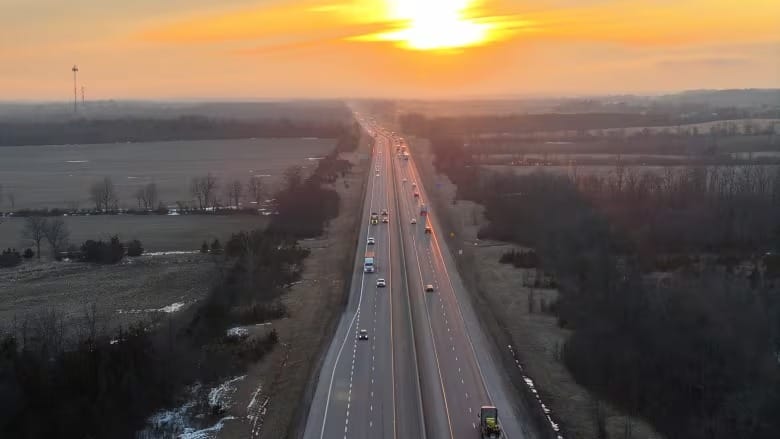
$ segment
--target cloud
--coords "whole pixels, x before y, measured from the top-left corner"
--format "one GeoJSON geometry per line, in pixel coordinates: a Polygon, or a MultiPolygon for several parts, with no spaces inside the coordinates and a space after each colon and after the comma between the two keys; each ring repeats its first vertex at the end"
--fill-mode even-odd
{"type": "Polygon", "coordinates": [[[684,59],[675,59],[663,60],[656,63],[657,67],[666,68],[727,68],[736,67],[740,68],[749,66],[753,62],[750,60],[745,58],[727,57],[712,57],[710,58],[684,59]]]}

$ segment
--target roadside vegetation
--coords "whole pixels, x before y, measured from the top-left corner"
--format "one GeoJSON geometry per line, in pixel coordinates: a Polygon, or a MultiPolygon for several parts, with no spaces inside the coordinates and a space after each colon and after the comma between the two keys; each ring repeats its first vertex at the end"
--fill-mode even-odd
{"type": "MultiPolygon", "coordinates": [[[[489,224],[479,232],[480,238],[507,241],[533,250],[541,267],[554,274],[559,292],[556,301],[543,308],[557,316],[559,326],[573,331],[560,350],[563,361],[578,382],[632,416],[646,418],[668,438],[771,438],[780,428],[775,414],[780,412],[780,294],[776,255],[780,242],[780,170],[757,166],[685,166],[656,172],[629,170],[619,164],[607,173],[583,175],[574,171],[561,175],[539,172],[524,175],[491,172],[480,168],[478,152],[464,146],[464,141],[447,131],[431,140],[437,169],[457,184],[457,198],[483,204],[489,224]]],[[[523,267],[535,264],[530,255],[512,252],[503,256],[501,261],[523,267]]],[[[603,418],[598,429],[601,437],[607,432],[603,418]]]]}

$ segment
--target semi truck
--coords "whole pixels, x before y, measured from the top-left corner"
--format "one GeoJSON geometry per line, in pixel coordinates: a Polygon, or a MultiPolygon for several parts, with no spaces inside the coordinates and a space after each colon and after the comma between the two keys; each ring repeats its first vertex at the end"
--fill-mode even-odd
{"type": "Polygon", "coordinates": [[[494,406],[482,406],[479,413],[480,423],[480,431],[482,439],[499,439],[501,436],[501,429],[498,420],[497,408],[494,406]]]}
{"type": "Polygon", "coordinates": [[[368,250],[370,251],[366,251],[364,259],[364,273],[374,273],[376,270],[375,260],[375,256],[374,251],[368,250]]]}

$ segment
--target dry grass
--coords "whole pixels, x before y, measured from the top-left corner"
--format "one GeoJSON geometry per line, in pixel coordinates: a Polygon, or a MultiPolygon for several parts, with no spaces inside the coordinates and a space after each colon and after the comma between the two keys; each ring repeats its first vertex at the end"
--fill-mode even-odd
{"type": "MultiPolygon", "coordinates": [[[[523,286],[523,270],[498,262],[501,254],[514,247],[507,243],[478,241],[475,234],[486,221],[482,215],[482,208],[474,203],[461,201],[452,204],[455,188],[446,177],[434,173],[426,142],[416,141],[413,146],[422,173],[436,178],[438,189],[429,193],[441,218],[455,229],[458,248],[463,248],[464,252],[459,258],[459,271],[471,292],[474,306],[489,334],[495,338],[497,346],[513,345],[525,369],[526,374],[532,378],[544,402],[553,412],[554,420],[560,424],[566,438],[587,439],[598,437],[594,414],[597,401],[586,389],[576,383],[557,354],[570,333],[558,327],[554,316],[540,312],[539,301],[544,300],[550,303],[557,297],[557,290],[534,289],[535,304],[533,313],[529,313],[530,288],[523,286]]],[[[606,407],[607,437],[643,439],[660,437],[650,426],[640,420],[627,418],[612,408],[606,407]],[[624,430],[627,422],[632,423],[632,436],[625,436],[624,430]]],[[[520,372],[509,362],[505,362],[514,381],[520,372]]],[[[509,356],[509,352],[501,352],[502,356],[509,356]]],[[[436,186],[427,184],[430,189],[436,186]]]]}
{"type": "Polygon", "coordinates": [[[66,325],[78,323],[95,304],[100,323],[108,329],[112,329],[142,320],[154,320],[166,317],[166,313],[149,311],[162,308],[177,302],[186,303],[185,308],[207,295],[216,267],[208,256],[197,254],[182,255],[148,256],[127,259],[117,265],[103,266],[82,263],[54,262],[26,262],[15,269],[0,269],[0,321],[4,327],[15,321],[19,324],[26,319],[35,319],[46,311],[55,310],[61,314],[66,325]]]}

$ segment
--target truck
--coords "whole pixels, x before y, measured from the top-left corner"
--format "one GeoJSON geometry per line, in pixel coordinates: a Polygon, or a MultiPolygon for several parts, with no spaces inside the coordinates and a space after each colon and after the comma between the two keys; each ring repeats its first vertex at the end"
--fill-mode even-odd
{"type": "Polygon", "coordinates": [[[501,429],[498,420],[497,408],[494,406],[482,406],[479,413],[480,425],[480,433],[482,439],[497,439],[501,437],[501,429]]]}
{"type": "Polygon", "coordinates": [[[428,208],[426,204],[424,203],[422,203],[420,207],[420,215],[423,216],[427,216],[428,210],[428,208]]]}
{"type": "Polygon", "coordinates": [[[376,271],[375,256],[374,251],[368,250],[370,251],[366,251],[364,259],[364,273],[373,273],[376,271]]]}

